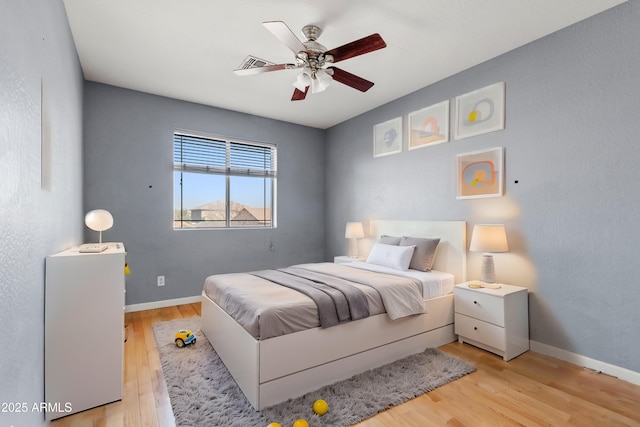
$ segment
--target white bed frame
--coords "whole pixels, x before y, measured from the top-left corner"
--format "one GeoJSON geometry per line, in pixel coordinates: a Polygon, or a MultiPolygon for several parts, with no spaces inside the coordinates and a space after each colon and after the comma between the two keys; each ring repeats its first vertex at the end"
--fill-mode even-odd
{"type": "MultiPolygon", "coordinates": [[[[368,370],[421,351],[428,347],[436,347],[456,340],[453,325],[453,294],[427,300],[427,314],[390,321],[385,313],[325,329],[316,328],[276,337],[261,341],[255,338],[203,293],[202,298],[202,318],[201,329],[225,364],[253,407],[259,410],[368,370]]],[[[383,234],[401,236],[441,237],[434,269],[454,273],[456,284],[466,280],[466,223],[462,221],[370,221],[370,235],[378,237],[383,234]]]]}

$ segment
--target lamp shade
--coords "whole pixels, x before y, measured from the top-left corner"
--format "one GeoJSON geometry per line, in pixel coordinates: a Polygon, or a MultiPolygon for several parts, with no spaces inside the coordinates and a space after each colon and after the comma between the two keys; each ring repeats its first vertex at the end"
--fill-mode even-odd
{"type": "Polygon", "coordinates": [[[493,253],[509,251],[504,224],[496,224],[494,225],[475,225],[473,231],[469,250],[473,251],[488,252],[493,253]]]}
{"type": "Polygon", "coordinates": [[[332,78],[330,74],[325,70],[323,69],[318,69],[316,73],[316,77],[319,83],[323,88],[327,88],[331,83],[333,79],[332,78]]]}
{"type": "Polygon", "coordinates": [[[87,213],[85,217],[85,223],[87,227],[95,231],[102,231],[110,229],[113,225],[113,218],[110,212],[102,209],[96,209],[98,210],[93,210],[87,213]]]}
{"type": "Polygon", "coordinates": [[[349,239],[359,238],[363,238],[365,237],[362,223],[360,222],[350,222],[346,223],[345,238],[351,238],[349,239]]]}
{"type": "Polygon", "coordinates": [[[311,79],[310,74],[309,74],[305,71],[304,71],[298,75],[296,81],[293,85],[299,90],[303,92],[305,91],[306,87],[310,85],[311,83],[311,79]]]}

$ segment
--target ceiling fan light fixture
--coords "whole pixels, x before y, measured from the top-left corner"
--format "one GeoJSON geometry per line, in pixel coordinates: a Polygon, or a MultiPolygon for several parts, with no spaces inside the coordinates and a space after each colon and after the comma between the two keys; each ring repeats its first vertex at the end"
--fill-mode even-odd
{"type": "Polygon", "coordinates": [[[300,64],[304,65],[307,61],[309,56],[307,52],[303,51],[300,51],[296,56],[296,58],[300,64]]]}
{"type": "Polygon", "coordinates": [[[330,85],[331,79],[327,74],[327,76],[329,81],[323,78],[323,79],[318,78],[318,74],[316,71],[316,73],[311,79],[311,92],[314,93],[318,93],[323,91],[330,85]]]}
{"type": "Polygon", "coordinates": [[[316,71],[316,77],[318,80],[325,88],[329,86],[333,80],[330,73],[326,70],[324,69],[320,69],[316,71]]]}
{"type": "Polygon", "coordinates": [[[306,72],[303,71],[303,72],[298,75],[295,82],[294,81],[293,86],[297,88],[299,90],[304,92],[306,87],[310,85],[312,80],[310,75],[306,72]]]}

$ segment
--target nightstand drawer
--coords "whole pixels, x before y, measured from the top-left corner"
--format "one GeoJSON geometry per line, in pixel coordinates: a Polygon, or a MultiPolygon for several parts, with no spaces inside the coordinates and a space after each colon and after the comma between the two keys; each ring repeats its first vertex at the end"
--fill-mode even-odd
{"type": "Polygon", "coordinates": [[[464,289],[455,288],[455,312],[503,327],[505,326],[504,320],[505,316],[503,299],[496,296],[489,295],[464,289]]]}
{"type": "Polygon", "coordinates": [[[479,342],[501,351],[506,351],[506,334],[504,328],[457,313],[455,315],[455,333],[465,338],[479,342]]]}

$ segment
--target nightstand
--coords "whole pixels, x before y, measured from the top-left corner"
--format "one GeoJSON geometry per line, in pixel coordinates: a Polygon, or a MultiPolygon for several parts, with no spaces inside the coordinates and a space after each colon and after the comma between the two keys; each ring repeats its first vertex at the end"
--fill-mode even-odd
{"type": "Polygon", "coordinates": [[[501,356],[507,361],[523,353],[529,349],[528,317],[528,292],[527,288],[503,284],[499,289],[481,288],[470,288],[469,283],[483,283],[478,281],[456,284],[454,288],[455,322],[455,332],[460,343],[466,342],[501,356]]]}
{"type": "Polygon", "coordinates": [[[339,264],[347,263],[356,261],[360,261],[362,262],[366,261],[366,257],[362,257],[360,256],[356,257],[344,256],[335,256],[334,259],[334,263],[339,264]]]}

